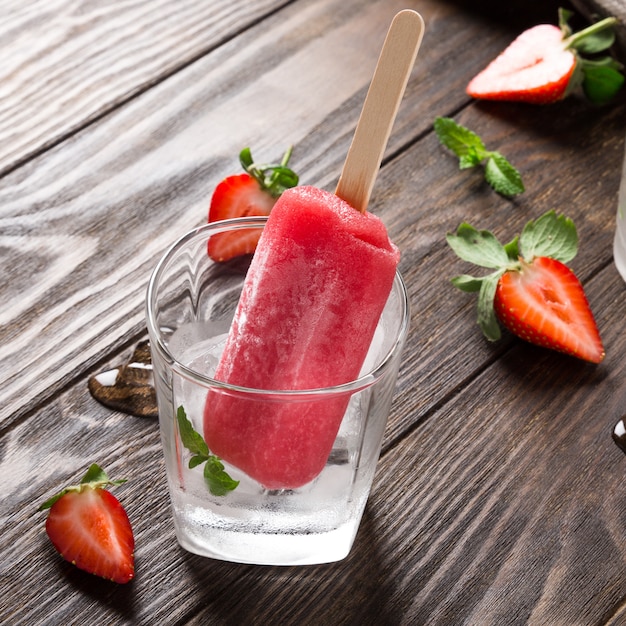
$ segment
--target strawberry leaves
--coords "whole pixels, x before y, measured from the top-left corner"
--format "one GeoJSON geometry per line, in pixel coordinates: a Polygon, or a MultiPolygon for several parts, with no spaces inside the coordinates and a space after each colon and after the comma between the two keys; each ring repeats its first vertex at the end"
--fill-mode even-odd
{"type": "Polygon", "coordinates": [[[42,511],[51,508],[56,502],[66,494],[72,492],[80,492],[86,489],[104,488],[108,486],[117,486],[126,482],[126,479],[111,480],[106,473],[101,467],[94,463],[89,468],[78,485],[73,485],[67,487],[44,502],[37,510],[42,511]]]}
{"type": "Polygon", "coordinates": [[[520,174],[503,155],[496,151],[489,151],[480,137],[469,129],[457,123],[453,119],[445,117],[437,117],[434,123],[434,128],[440,142],[458,157],[460,170],[478,166],[485,160],[485,179],[496,192],[508,198],[524,192],[524,186],[520,174]]]}
{"type": "Polygon", "coordinates": [[[219,458],[211,454],[207,445],[203,438],[193,427],[187,416],[183,406],[179,406],[177,412],[177,422],[182,443],[192,454],[187,466],[192,469],[204,463],[204,478],[211,494],[218,496],[223,496],[232,491],[240,484],[229,476],[219,458]]]}
{"type": "Polygon", "coordinates": [[[250,148],[244,148],[240,153],[239,158],[244,171],[251,175],[259,184],[262,190],[270,194],[273,198],[277,198],[287,189],[296,186],[299,181],[299,176],[287,166],[292,154],[292,148],[290,145],[279,164],[256,164],[253,159],[250,148]]]}
{"type": "Polygon", "coordinates": [[[503,246],[491,231],[477,229],[464,222],[458,228],[456,234],[447,234],[447,242],[459,258],[478,266],[496,270],[491,273],[481,277],[465,275],[454,277],[451,282],[456,287],[465,292],[478,292],[477,321],[485,337],[492,342],[501,338],[501,332],[494,309],[494,300],[499,279],[508,271],[519,271],[523,261],[530,264],[536,257],[549,257],[565,263],[574,258],[577,252],[578,240],[576,228],[571,219],[550,211],[534,221],[527,222],[520,237],[503,246]]]}
{"type": "MultiPolygon", "coordinates": [[[[299,181],[298,175],[287,166],[293,150],[289,147],[279,164],[264,164],[255,162],[249,148],[244,148],[239,156],[244,173],[228,176],[219,183],[212,194],[208,217],[209,223],[249,216],[269,216],[279,196],[287,189],[296,186],[299,181]]],[[[224,262],[236,257],[255,253],[262,229],[254,228],[215,233],[208,241],[207,250],[209,257],[216,262],[224,262]]]]}
{"type": "Polygon", "coordinates": [[[595,104],[604,104],[610,101],[620,90],[624,84],[623,65],[610,55],[598,56],[587,58],[581,55],[598,55],[609,50],[615,41],[615,35],[613,27],[619,21],[611,16],[602,20],[577,33],[573,33],[568,23],[573,13],[564,9],[559,9],[559,26],[563,34],[565,48],[577,52],[577,68],[575,76],[568,88],[568,93],[580,83],[586,97],[595,104]]]}

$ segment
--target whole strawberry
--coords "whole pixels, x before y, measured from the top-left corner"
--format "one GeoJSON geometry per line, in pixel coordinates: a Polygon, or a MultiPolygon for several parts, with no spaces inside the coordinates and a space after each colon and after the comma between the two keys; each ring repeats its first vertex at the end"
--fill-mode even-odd
{"type": "Polygon", "coordinates": [[[118,583],[128,583],[134,576],[134,537],[128,516],[119,502],[105,487],[122,484],[124,480],[112,481],[98,465],[93,464],[78,485],[67,487],[40,506],[39,510],[50,509],[46,524],[46,531],[53,545],[63,558],[85,571],[118,583]]]}
{"type": "Polygon", "coordinates": [[[571,220],[550,211],[535,221],[527,223],[520,237],[503,246],[491,232],[478,230],[466,223],[459,225],[456,235],[448,234],[447,241],[458,256],[464,260],[496,271],[483,277],[463,275],[451,279],[454,285],[465,292],[478,292],[478,323],[487,339],[494,341],[501,337],[498,321],[514,334],[528,342],[562,352],[597,364],[604,358],[605,352],[595,321],[582,287],[575,275],[565,264],[576,256],[578,240],[575,226],[571,220]]]}
{"type": "Polygon", "coordinates": [[[572,12],[561,9],[559,13],[559,27],[547,24],[538,25],[525,31],[516,39],[493,61],[468,84],[466,91],[471,97],[493,100],[520,101],[541,104],[553,103],[564,98],[580,85],[588,99],[597,104],[607,103],[623,86],[622,65],[609,55],[601,55],[613,45],[615,38],[613,27],[618,21],[614,18],[607,18],[573,34],[568,24],[572,12]]]}
{"type": "MultiPolygon", "coordinates": [[[[213,194],[209,208],[208,221],[210,223],[232,218],[268,215],[283,191],[298,184],[298,175],[287,167],[292,152],[291,147],[287,150],[279,164],[257,164],[253,161],[250,149],[246,147],[239,156],[244,173],[227,177],[218,184],[213,194]]],[[[246,229],[213,235],[208,242],[208,254],[214,260],[220,262],[242,255],[254,253],[261,231],[257,229],[246,229]]]]}

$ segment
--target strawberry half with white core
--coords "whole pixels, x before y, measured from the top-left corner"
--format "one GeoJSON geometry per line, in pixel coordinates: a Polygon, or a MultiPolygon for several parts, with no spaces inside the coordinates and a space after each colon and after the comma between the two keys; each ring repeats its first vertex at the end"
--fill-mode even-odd
{"type": "MultiPolygon", "coordinates": [[[[284,190],[298,185],[299,176],[287,166],[292,152],[291,146],[285,153],[279,164],[257,164],[253,161],[250,149],[246,148],[241,151],[239,158],[245,173],[229,176],[220,182],[214,191],[209,208],[208,221],[210,223],[228,219],[249,216],[267,216],[284,190]]],[[[223,262],[238,256],[254,253],[262,230],[255,228],[213,235],[208,241],[208,254],[214,261],[223,262]]]]}
{"type": "Polygon", "coordinates": [[[39,510],[50,509],[46,524],[46,531],[55,548],[63,558],[85,571],[118,583],[128,583],[134,576],[134,537],[128,516],[120,503],[105,487],[124,483],[124,480],[112,481],[98,465],[93,464],[78,485],[67,487],[40,506],[39,510]]]}
{"type": "Polygon", "coordinates": [[[549,104],[564,98],[580,85],[588,99],[597,104],[602,104],[610,100],[623,85],[624,77],[620,72],[622,65],[610,56],[597,56],[610,48],[616,39],[612,28],[618,21],[614,18],[606,18],[577,33],[573,33],[567,24],[572,12],[559,9],[560,27],[547,24],[538,25],[525,31],[491,63],[468,84],[466,91],[472,97],[491,100],[519,101],[540,104],[549,104]],[[593,55],[589,59],[581,55],[593,55]]]}
{"type": "Polygon", "coordinates": [[[456,235],[448,234],[447,241],[458,256],[464,260],[496,271],[483,277],[463,275],[451,279],[454,285],[465,292],[478,292],[478,323],[487,339],[494,341],[501,337],[498,320],[515,335],[531,343],[565,353],[597,364],[604,358],[605,352],[595,321],[582,287],[575,275],[565,264],[576,255],[578,243],[576,228],[571,220],[550,211],[535,221],[527,223],[520,237],[503,246],[491,232],[478,230],[466,223],[459,225],[456,235]]]}

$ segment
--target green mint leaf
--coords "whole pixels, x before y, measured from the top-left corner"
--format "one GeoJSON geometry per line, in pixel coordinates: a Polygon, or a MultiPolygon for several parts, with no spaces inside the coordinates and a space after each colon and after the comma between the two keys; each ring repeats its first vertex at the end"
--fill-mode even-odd
{"type": "Polygon", "coordinates": [[[485,177],[488,183],[499,193],[510,198],[524,191],[524,186],[519,172],[500,153],[487,150],[482,140],[477,134],[465,127],[458,124],[451,118],[437,117],[434,123],[435,131],[441,143],[459,157],[460,170],[478,166],[483,160],[487,159],[485,170],[485,177]]]}
{"type": "Polygon", "coordinates": [[[584,76],[582,86],[586,97],[592,102],[599,105],[608,103],[621,89],[624,83],[625,78],[614,66],[608,65],[598,65],[594,66],[587,64],[583,64],[583,70],[584,76]]]}
{"type": "Polygon", "coordinates": [[[205,481],[211,493],[216,496],[222,496],[233,490],[239,485],[239,481],[232,479],[225,470],[223,463],[216,456],[211,454],[207,445],[203,438],[193,427],[187,417],[183,406],[179,406],[177,413],[177,418],[181,440],[183,444],[193,455],[189,461],[188,466],[191,470],[206,462],[203,473],[205,481]]]}
{"type": "Polygon", "coordinates": [[[495,236],[490,232],[485,230],[479,231],[467,223],[463,223],[458,227],[456,235],[447,234],[447,242],[459,257],[464,260],[482,267],[493,268],[500,268],[508,263],[509,258],[505,249],[495,236]]]}
{"type": "Polygon", "coordinates": [[[529,262],[536,257],[547,256],[566,263],[575,257],[578,247],[578,237],[576,228],[572,220],[562,215],[557,215],[553,209],[534,221],[529,221],[524,228],[519,243],[524,259],[529,262]]]}
{"type": "Polygon", "coordinates": [[[485,169],[485,178],[492,188],[498,193],[507,197],[511,197],[521,193],[525,190],[520,174],[509,162],[505,157],[498,152],[490,152],[485,169]]]}
{"type": "Polygon", "coordinates": [[[459,169],[466,169],[474,167],[480,165],[482,158],[474,148],[470,148],[466,154],[460,156],[459,161],[459,169]]]}
{"type": "Polygon", "coordinates": [[[188,465],[189,469],[192,469],[198,466],[207,461],[210,457],[210,456],[199,455],[195,455],[190,458],[188,465]]]}
{"type": "Polygon", "coordinates": [[[201,435],[193,428],[193,426],[187,417],[182,405],[178,407],[177,414],[177,419],[181,440],[183,444],[192,454],[200,456],[206,459],[209,455],[209,449],[201,435]]]}
{"type": "Polygon", "coordinates": [[[472,131],[463,126],[456,123],[453,119],[445,117],[439,117],[435,119],[434,128],[440,142],[460,158],[469,156],[472,160],[478,159],[478,163],[483,159],[486,153],[485,147],[480,137],[472,131]]]}
{"type": "Polygon", "coordinates": [[[495,313],[493,305],[498,282],[505,270],[502,269],[484,278],[482,282],[478,297],[478,309],[477,322],[482,331],[484,336],[490,341],[495,341],[501,338],[501,331],[495,313]]]}
{"type": "Polygon", "coordinates": [[[480,290],[483,279],[474,277],[467,275],[460,275],[451,279],[452,284],[459,289],[465,292],[471,293],[472,292],[476,292],[480,290]]]}
{"type": "Polygon", "coordinates": [[[225,470],[222,462],[216,457],[212,455],[207,461],[204,470],[204,477],[211,493],[216,496],[223,496],[234,489],[239,485],[239,481],[232,479],[225,470]]]}

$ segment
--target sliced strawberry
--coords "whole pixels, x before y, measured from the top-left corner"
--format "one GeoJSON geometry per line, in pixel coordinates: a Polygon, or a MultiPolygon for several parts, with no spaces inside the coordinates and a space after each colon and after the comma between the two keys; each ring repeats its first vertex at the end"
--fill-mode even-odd
{"type": "Polygon", "coordinates": [[[560,261],[546,257],[537,257],[529,264],[522,262],[519,271],[506,271],[498,282],[494,302],[495,312],[500,322],[514,334],[532,343],[568,354],[598,364],[604,357],[605,353],[599,333],[582,286],[572,271],[560,261]]]}
{"type": "MultiPolygon", "coordinates": [[[[214,222],[239,217],[268,215],[273,207],[277,199],[262,189],[258,181],[249,174],[243,174],[230,176],[221,181],[216,188],[211,201],[208,222],[214,222]]],[[[260,229],[244,229],[237,231],[217,234],[211,237],[208,244],[208,254],[214,261],[224,261],[240,255],[251,254],[255,251],[261,231],[260,229]]]]}
{"type": "MultiPolygon", "coordinates": [[[[298,176],[287,166],[291,153],[291,149],[287,150],[280,164],[257,165],[253,162],[250,151],[247,147],[240,153],[240,161],[245,170],[243,174],[229,176],[219,183],[212,196],[208,218],[209,223],[234,218],[250,216],[264,216],[269,214],[276,201],[285,189],[295,186],[298,182],[298,176]]],[[[261,231],[257,228],[214,234],[208,242],[208,254],[214,260],[220,262],[242,255],[254,253],[261,231]]]]}
{"type": "Polygon", "coordinates": [[[563,47],[561,29],[552,25],[539,25],[524,32],[492,62],[468,84],[466,91],[472,97],[492,100],[523,101],[541,104],[553,103],[563,97],[576,66],[576,55],[563,47]]]}
{"type": "Polygon", "coordinates": [[[95,463],[89,469],[79,485],[68,487],[42,505],[39,510],[50,509],[46,524],[46,531],[53,545],[63,558],[85,571],[118,583],[128,583],[134,576],[134,537],[128,516],[120,503],[104,486],[111,484],[116,485],[125,481],[111,481],[95,463]]]}
{"type": "Polygon", "coordinates": [[[547,24],[538,25],[525,31],[516,39],[493,61],[468,84],[466,91],[472,97],[493,100],[520,101],[541,104],[553,103],[565,97],[581,83],[588,98],[597,103],[603,103],[611,99],[623,84],[624,78],[620,72],[621,65],[610,56],[596,57],[588,59],[582,57],[581,53],[597,54],[608,49],[614,41],[613,27],[616,22],[615,18],[607,18],[573,35],[567,23],[571,12],[560,10],[560,27],[547,24]]]}
{"type": "Polygon", "coordinates": [[[594,363],[600,363],[605,353],[596,324],[582,287],[573,273],[565,264],[577,254],[578,239],[575,227],[571,220],[550,211],[538,219],[527,224],[520,237],[503,246],[491,232],[478,230],[466,223],[460,225],[455,235],[448,235],[447,241],[461,259],[496,271],[481,277],[465,275],[454,277],[452,283],[465,292],[478,292],[478,322],[486,338],[495,342],[501,335],[498,321],[520,338],[535,344],[563,352],[594,363]]]}

